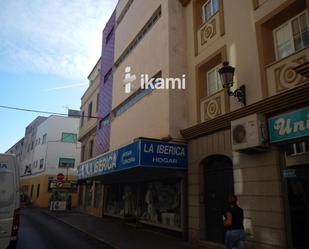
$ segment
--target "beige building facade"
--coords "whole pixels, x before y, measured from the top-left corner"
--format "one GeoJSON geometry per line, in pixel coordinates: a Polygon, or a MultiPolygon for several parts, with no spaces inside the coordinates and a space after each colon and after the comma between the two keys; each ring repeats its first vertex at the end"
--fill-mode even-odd
{"type": "Polygon", "coordinates": [[[81,157],[81,162],[89,159],[96,156],[95,143],[96,145],[96,129],[98,118],[99,97],[100,75],[100,70],[101,60],[100,58],[91,72],[88,77],[89,82],[89,86],[85,92],[81,99],[81,106],[80,111],[81,109],[80,127],[78,140],[82,143],[81,157]]]}
{"type": "Polygon", "coordinates": [[[188,236],[190,241],[211,248],[223,248],[224,236],[222,216],[225,212],[227,195],[234,192],[238,197],[240,206],[244,209],[245,219],[246,241],[248,248],[305,248],[309,245],[306,233],[309,220],[306,214],[308,193],[308,133],[305,128],[309,103],[308,66],[309,44],[308,37],[308,1],[278,0],[239,0],[235,1],[221,0],[182,0],[182,4],[185,11],[188,79],[188,102],[187,109],[189,126],[181,132],[189,144],[188,187],[188,236]],[[224,61],[228,61],[235,69],[233,90],[245,84],[246,106],[239,102],[222,87],[218,72],[224,61]],[[255,131],[249,130],[254,126],[258,127],[255,131]],[[262,131],[266,131],[268,126],[268,137],[262,131]],[[252,141],[257,138],[262,140],[256,142],[252,141]]]}
{"type": "MultiPolygon", "coordinates": [[[[113,74],[108,78],[113,80],[112,87],[111,110],[102,123],[102,129],[110,127],[110,141],[109,150],[93,159],[86,161],[79,166],[78,174],[83,191],[79,195],[91,206],[99,207],[102,202],[102,216],[123,219],[129,222],[137,222],[143,226],[159,229],[167,229],[185,237],[187,229],[186,208],[186,187],[187,147],[183,142],[180,130],[188,126],[186,108],[186,89],[165,89],[141,88],[141,80],[147,76],[150,79],[183,78],[186,73],[186,62],[185,23],[183,7],[179,1],[152,0],[148,1],[138,0],[119,0],[111,20],[115,19],[115,24],[112,28],[112,20],[107,23],[109,34],[115,33],[115,39],[113,59],[113,65],[109,71],[113,74]],[[127,92],[124,80],[127,76],[132,77],[131,91],[127,92]],[[104,185],[103,191],[100,185],[104,185]]],[[[104,51],[107,50],[106,40],[109,35],[105,35],[103,39],[104,51]]],[[[102,89],[102,95],[109,97],[109,89],[102,89]]]]}
{"type": "Polygon", "coordinates": [[[185,127],[187,123],[185,108],[186,103],[181,100],[186,98],[186,91],[169,89],[149,91],[146,97],[141,99],[125,111],[118,115],[119,108],[128,103],[136,95],[140,94],[141,76],[146,74],[151,78],[165,78],[169,77],[180,78],[186,73],[185,52],[186,49],[184,27],[184,18],[181,4],[177,1],[165,1],[151,0],[149,1],[137,0],[132,1],[120,0],[116,8],[116,20],[117,26],[115,30],[115,61],[112,105],[114,112],[111,129],[111,149],[124,145],[138,137],[150,137],[160,139],[181,138],[179,130],[185,127]],[[130,94],[126,93],[123,83],[126,67],[131,67],[131,74],[135,74],[136,79],[132,84],[132,91],[130,94]],[[118,20],[121,15],[121,21],[118,20]]]}

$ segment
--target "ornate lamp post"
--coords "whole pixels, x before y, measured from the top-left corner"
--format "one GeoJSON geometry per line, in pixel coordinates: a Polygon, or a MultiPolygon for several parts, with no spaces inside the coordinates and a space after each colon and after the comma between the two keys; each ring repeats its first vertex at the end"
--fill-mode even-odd
{"type": "Polygon", "coordinates": [[[234,92],[230,90],[234,83],[234,79],[233,81],[234,76],[235,68],[229,65],[229,62],[223,62],[223,67],[219,69],[218,73],[219,73],[221,80],[222,85],[224,89],[227,89],[227,92],[229,96],[233,96],[237,98],[239,102],[243,103],[244,107],[246,105],[246,101],[245,86],[243,85],[241,86],[237,89],[234,92]]]}

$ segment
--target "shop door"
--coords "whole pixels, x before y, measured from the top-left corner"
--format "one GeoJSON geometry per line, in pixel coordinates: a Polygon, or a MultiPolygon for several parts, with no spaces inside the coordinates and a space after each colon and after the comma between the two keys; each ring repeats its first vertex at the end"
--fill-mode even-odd
{"type": "Polygon", "coordinates": [[[224,243],[224,230],[223,221],[222,217],[228,207],[227,203],[227,199],[229,194],[233,193],[234,188],[233,177],[233,168],[232,161],[228,158],[224,156],[213,156],[208,159],[206,159],[204,171],[205,175],[205,226],[206,234],[205,238],[210,241],[220,243],[224,243]]]}
{"type": "Polygon", "coordinates": [[[293,144],[293,149],[288,151],[285,158],[285,166],[283,170],[283,176],[285,180],[286,186],[286,193],[287,197],[286,200],[287,208],[286,206],[289,225],[289,235],[293,249],[309,249],[309,177],[309,143],[300,142],[302,143],[293,144]],[[292,154],[289,153],[292,151],[292,154]]]}

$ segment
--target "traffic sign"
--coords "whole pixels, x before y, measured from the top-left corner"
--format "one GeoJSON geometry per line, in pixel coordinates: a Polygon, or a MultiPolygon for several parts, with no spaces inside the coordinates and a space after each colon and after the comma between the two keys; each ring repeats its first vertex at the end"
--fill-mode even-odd
{"type": "Polygon", "coordinates": [[[58,174],[57,175],[57,180],[59,181],[63,181],[65,177],[64,174],[60,173],[58,174]]]}

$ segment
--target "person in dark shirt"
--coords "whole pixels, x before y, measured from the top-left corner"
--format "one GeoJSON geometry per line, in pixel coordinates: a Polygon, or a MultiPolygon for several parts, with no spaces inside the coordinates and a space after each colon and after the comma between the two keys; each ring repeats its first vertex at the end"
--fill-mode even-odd
{"type": "Polygon", "coordinates": [[[237,203],[237,198],[235,195],[231,194],[228,198],[229,208],[227,209],[223,218],[224,220],[224,225],[227,230],[225,236],[225,241],[226,249],[232,249],[234,245],[235,247],[236,245],[238,249],[245,249],[245,233],[243,223],[244,214],[243,209],[238,206],[237,203]]]}

